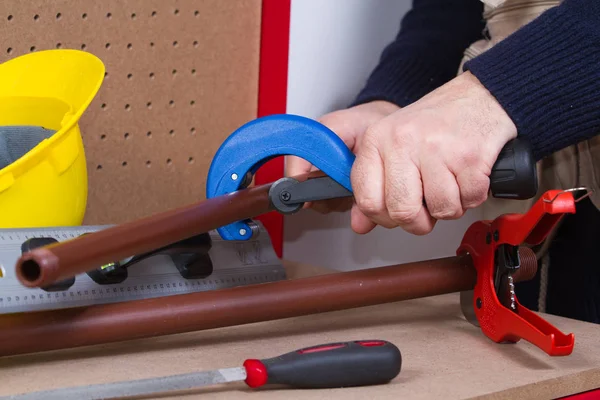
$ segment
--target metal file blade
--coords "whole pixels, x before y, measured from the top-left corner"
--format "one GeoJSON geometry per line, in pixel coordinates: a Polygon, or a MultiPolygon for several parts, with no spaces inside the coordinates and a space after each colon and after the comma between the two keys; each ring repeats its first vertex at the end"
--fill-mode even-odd
{"type": "Polygon", "coordinates": [[[235,367],[202,372],[182,374],[169,376],[128,381],[80,386],[13,395],[0,397],[0,400],[88,400],[119,398],[152,394],[172,391],[187,390],[212,385],[237,381],[242,381],[246,379],[247,373],[244,367],[235,367]]]}

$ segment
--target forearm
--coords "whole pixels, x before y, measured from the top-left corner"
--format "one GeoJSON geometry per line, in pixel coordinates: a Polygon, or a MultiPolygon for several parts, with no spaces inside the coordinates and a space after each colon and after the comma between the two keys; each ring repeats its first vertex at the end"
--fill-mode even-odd
{"type": "Polygon", "coordinates": [[[525,138],[531,143],[536,159],[540,159],[566,147],[592,137],[600,133],[600,2],[593,0],[565,0],[561,5],[547,11],[539,17],[483,54],[467,63],[464,67],[473,73],[498,101],[516,125],[519,136],[525,138]]]}
{"type": "Polygon", "coordinates": [[[483,6],[480,0],[414,0],[412,9],[403,18],[398,36],[384,50],[377,66],[370,76],[365,86],[358,96],[354,104],[364,103],[375,100],[385,100],[400,106],[405,106],[414,102],[456,76],[464,51],[471,43],[481,38],[484,25],[482,21],[483,6]]]}

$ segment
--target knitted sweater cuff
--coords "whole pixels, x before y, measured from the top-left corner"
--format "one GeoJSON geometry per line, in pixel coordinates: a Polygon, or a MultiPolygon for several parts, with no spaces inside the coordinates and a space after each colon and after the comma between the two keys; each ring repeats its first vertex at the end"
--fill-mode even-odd
{"type": "Polygon", "coordinates": [[[529,141],[537,160],[600,133],[600,7],[592,4],[597,2],[580,2],[580,10],[576,9],[576,2],[571,0],[569,4],[559,6],[547,11],[535,20],[473,60],[466,63],[465,70],[472,72],[500,103],[516,125],[520,136],[529,141]]]}

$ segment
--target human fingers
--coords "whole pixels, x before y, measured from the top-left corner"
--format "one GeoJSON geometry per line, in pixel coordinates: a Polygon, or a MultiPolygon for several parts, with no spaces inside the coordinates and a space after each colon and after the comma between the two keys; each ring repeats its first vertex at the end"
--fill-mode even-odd
{"type": "Polygon", "coordinates": [[[317,169],[309,162],[301,157],[295,156],[285,156],[284,170],[285,176],[290,177],[302,175],[313,171],[317,169]]]}
{"type": "Polygon", "coordinates": [[[351,210],[351,227],[353,231],[357,233],[364,234],[368,233],[374,229],[377,225],[361,212],[356,203],[353,203],[351,210]]]}
{"type": "Polygon", "coordinates": [[[366,233],[371,230],[373,225],[371,223],[367,224],[364,218],[358,216],[361,214],[375,224],[388,228],[393,228],[398,225],[389,217],[386,205],[386,174],[384,171],[384,163],[380,154],[380,146],[381,141],[380,137],[385,135],[385,132],[379,133],[378,128],[374,128],[367,131],[362,141],[361,147],[356,157],[351,173],[351,181],[357,208],[353,214],[354,218],[353,225],[357,233],[366,233]],[[360,214],[356,213],[360,210],[360,214]]]}
{"type": "Polygon", "coordinates": [[[353,204],[353,199],[350,197],[346,198],[339,198],[329,199],[325,201],[316,201],[311,203],[310,205],[312,209],[322,214],[327,214],[333,212],[342,212],[349,211],[353,204]]]}
{"type": "Polygon", "coordinates": [[[397,168],[404,164],[400,162],[392,162],[393,167],[386,169],[385,197],[388,215],[395,225],[400,227],[410,233],[417,235],[424,235],[430,233],[433,229],[436,223],[436,219],[432,216],[424,203],[423,188],[418,170],[414,164],[406,163],[404,168],[397,168]]]}
{"type": "Polygon", "coordinates": [[[385,172],[385,201],[388,217],[396,225],[408,232],[418,235],[423,235],[432,231],[436,221],[430,214],[424,204],[423,181],[419,167],[415,163],[411,155],[415,147],[415,143],[410,134],[404,131],[385,134],[384,143],[381,147],[385,172]]]}
{"type": "Polygon", "coordinates": [[[455,175],[451,172],[444,162],[440,154],[433,151],[428,151],[421,154],[419,159],[420,171],[423,183],[423,193],[428,212],[434,218],[438,220],[448,220],[460,218],[464,213],[461,198],[461,191],[455,175]]]}
{"type": "MultiPolygon", "coordinates": [[[[349,132],[345,125],[344,120],[340,118],[336,112],[325,115],[319,119],[319,122],[336,134],[351,150],[354,145],[354,141],[353,132],[349,132]]],[[[297,156],[290,155],[285,157],[285,165],[284,170],[285,176],[290,177],[306,174],[317,170],[318,169],[305,159],[297,156]]]]}
{"type": "Polygon", "coordinates": [[[462,207],[465,210],[475,208],[481,205],[487,200],[490,183],[490,180],[487,174],[482,170],[475,168],[466,168],[459,173],[456,177],[457,182],[460,188],[461,201],[462,207]]]}
{"type": "MultiPolygon", "coordinates": [[[[361,137],[370,125],[399,109],[399,107],[391,103],[384,101],[374,101],[369,103],[358,105],[350,108],[335,111],[325,114],[318,119],[318,122],[325,126],[337,135],[351,151],[355,151],[361,137]]],[[[294,156],[286,156],[285,171],[286,176],[290,176],[299,175],[316,170],[309,162],[301,158],[294,156]]]]}

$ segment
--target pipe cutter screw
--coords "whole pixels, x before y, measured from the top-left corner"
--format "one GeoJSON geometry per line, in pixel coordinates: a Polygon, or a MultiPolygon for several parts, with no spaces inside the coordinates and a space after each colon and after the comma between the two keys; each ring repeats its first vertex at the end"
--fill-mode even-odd
{"type": "Polygon", "coordinates": [[[291,198],[291,196],[289,192],[287,191],[282,191],[280,194],[280,199],[285,202],[289,201],[291,198]]]}

